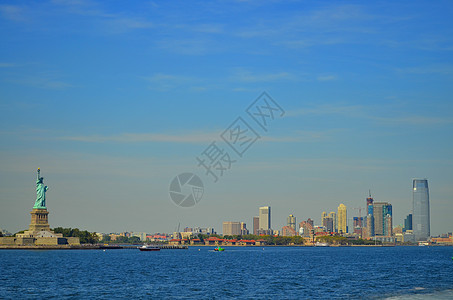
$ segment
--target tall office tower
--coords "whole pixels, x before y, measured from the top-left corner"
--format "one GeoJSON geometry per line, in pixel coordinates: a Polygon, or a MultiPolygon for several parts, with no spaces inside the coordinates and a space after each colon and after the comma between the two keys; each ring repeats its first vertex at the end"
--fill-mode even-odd
{"type": "Polygon", "coordinates": [[[308,218],[307,221],[307,223],[311,225],[311,227],[315,228],[314,227],[314,221],[310,218],[308,218]]]}
{"type": "Polygon", "coordinates": [[[245,235],[249,234],[249,230],[246,227],[246,223],[244,222],[240,222],[240,227],[241,233],[239,234],[244,235],[245,235]]]}
{"type": "Polygon", "coordinates": [[[344,204],[340,204],[338,208],[338,232],[344,234],[348,233],[347,232],[347,210],[345,205],[344,204]]]}
{"type": "Polygon", "coordinates": [[[370,197],[366,198],[366,201],[367,209],[369,205],[372,205],[374,200],[371,196],[371,192],[369,190],[369,196],[370,197]]]}
{"type": "Polygon", "coordinates": [[[322,212],[321,217],[321,224],[323,224],[324,220],[327,216],[327,214],[324,210],[324,212],[322,212]]]}
{"type": "Polygon", "coordinates": [[[338,228],[337,221],[337,214],[334,212],[330,212],[328,216],[330,218],[332,218],[333,225],[333,229],[332,232],[336,232],[338,231],[337,228],[338,228]]]}
{"type": "Polygon", "coordinates": [[[389,214],[387,214],[385,218],[384,235],[385,236],[391,236],[393,235],[393,231],[392,216],[389,214]]]}
{"type": "Polygon", "coordinates": [[[333,219],[329,217],[325,217],[323,220],[323,224],[322,225],[326,228],[327,232],[333,232],[333,219]]]}
{"type": "Polygon", "coordinates": [[[363,217],[353,217],[353,233],[359,236],[360,237],[362,237],[364,232],[363,229],[363,217]]]}
{"type": "Polygon", "coordinates": [[[391,235],[392,230],[391,226],[392,214],[392,205],[386,202],[374,202],[372,206],[373,206],[372,210],[374,218],[374,234],[377,236],[389,236],[390,233],[391,235]],[[390,218],[390,223],[386,222],[386,218],[389,216],[390,218]]]}
{"type": "Polygon", "coordinates": [[[374,216],[372,214],[368,214],[367,217],[367,222],[366,235],[369,239],[370,238],[374,236],[375,236],[374,227],[374,216]]]}
{"type": "Polygon", "coordinates": [[[291,227],[292,229],[296,230],[296,217],[291,214],[291,215],[288,216],[287,221],[287,226],[291,227]]]}
{"type": "Polygon", "coordinates": [[[404,223],[403,232],[406,232],[408,230],[413,230],[413,227],[412,214],[410,214],[405,218],[404,223]]]}
{"type": "Polygon", "coordinates": [[[258,235],[259,225],[259,217],[255,216],[257,217],[253,217],[253,233],[254,235],[258,235]]]}
{"type": "Polygon", "coordinates": [[[413,179],[413,206],[412,225],[414,236],[416,241],[427,240],[430,236],[430,218],[429,195],[428,183],[427,179],[413,179]]]}
{"type": "Polygon", "coordinates": [[[241,223],[239,222],[223,222],[223,235],[241,235],[241,223]]]}
{"type": "Polygon", "coordinates": [[[271,208],[270,206],[266,206],[264,207],[260,207],[259,210],[259,229],[261,229],[266,230],[271,229],[271,208]]]}

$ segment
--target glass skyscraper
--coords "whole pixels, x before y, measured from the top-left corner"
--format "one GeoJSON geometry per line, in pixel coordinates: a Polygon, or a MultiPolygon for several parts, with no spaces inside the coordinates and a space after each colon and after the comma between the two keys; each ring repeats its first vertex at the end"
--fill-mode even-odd
{"type": "Polygon", "coordinates": [[[430,236],[430,217],[429,196],[428,183],[427,179],[413,179],[413,205],[412,224],[412,228],[414,236],[416,241],[427,240],[430,236]]]}

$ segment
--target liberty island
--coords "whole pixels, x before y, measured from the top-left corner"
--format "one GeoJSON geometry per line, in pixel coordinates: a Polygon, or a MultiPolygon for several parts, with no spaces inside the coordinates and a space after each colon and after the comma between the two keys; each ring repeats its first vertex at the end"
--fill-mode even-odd
{"type": "Polygon", "coordinates": [[[48,222],[48,215],[49,213],[46,206],[46,193],[49,187],[44,185],[44,177],[40,177],[40,167],[37,171],[36,190],[36,198],[35,203],[31,212],[31,222],[27,231],[26,229],[23,233],[19,233],[14,237],[0,237],[0,248],[21,248],[25,247],[29,248],[32,247],[41,248],[45,247],[58,248],[66,248],[74,246],[80,246],[80,241],[78,237],[63,237],[63,234],[52,231],[48,222]]]}

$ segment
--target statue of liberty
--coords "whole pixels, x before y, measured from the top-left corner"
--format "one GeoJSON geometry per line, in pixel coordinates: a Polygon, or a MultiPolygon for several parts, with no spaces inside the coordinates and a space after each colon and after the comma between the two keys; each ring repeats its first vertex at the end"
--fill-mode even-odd
{"type": "Polygon", "coordinates": [[[48,186],[44,186],[43,182],[44,178],[40,176],[40,169],[39,167],[37,171],[37,175],[36,188],[37,196],[33,209],[47,209],[46,206],[46,191],[48,190],[48,186]]]}

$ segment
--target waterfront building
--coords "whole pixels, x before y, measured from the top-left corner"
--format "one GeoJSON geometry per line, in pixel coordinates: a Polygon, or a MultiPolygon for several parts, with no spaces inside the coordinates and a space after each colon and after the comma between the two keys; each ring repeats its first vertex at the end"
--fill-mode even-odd
{"type": "Polygon", "coordinates": [[[357,236],[361,238],[363,235],[363,217],[353,217],[353,233],[357,236]]]}
{"type": "Polygon", "coordinates": [[[413,205],[412,224],[412,228],[414,236],[416,241],[422,241],[427,240],[430,236],[430,217],[429,194],[428,183],[427,179],[413,179],[413,205]]]}
{"type": "Polygon", "coordinates": [[[333,232],[333,219],[329,217],[325,217],[323,220],[323,227],[325,227],[327,232],[333,232]]]}
{"type": "Polygon", "coordinates": [[[259,229],[266,230],[272,229],[271,228],[271,207],[269,206],[259,207],[259,229]]]}
{"type": "Polygon", "coordinates": [[[245,222],[241,222],[241,226],[240,229],[241,233],[239,234],[244,235],[245,235],[249,234],[249,230],[246,228],[246,224],[245,222]]]}
{"type": "Polygon", "coordinates": [[[257,231],[257,235],[263,236],[266,235],[274,235],[274,231],[271,229],[258,229],[257,231]]]}
{"type": "Polygon", "coordinates": [[[146,239],[147,233],[145,232],[132,232],[131,235],[132,238],[134,236],[139,238],[141,242],[142,241],[146,241],[146,239]]]}
{"type": "Polygon", "coordinates": [[[259,218],[260,217],[257,216],[253,217],[253,233],[254,235],[258,235],[259,225],[259,218]]]}
{"type": "Polygon", "coordinates": [[[334,212],[330,212],[328,216],[330,218],[332,218],[333,225],[333,229],[332,232],[338,232],[337,218],[337,214],[334,212]]]}
{"type": "Polygon", "coordinates": [[[338,208],[338,232],[342,234],[346,234],[347,232],[347,209],[345,205],[344,204],[340,204],[338,208]]]}
{"type": "Polygon", "coordinates": [[[288,226],[294,229],[295,232],[296,230],[296,217],[294,215],[290,214],[287,219],[287,226],[288,226]]]}
{"type": "Polygon", "coordinates": [[[282,229],[282,236],[297,236],[297,233],[293,227],[289,226],[284,226],[282,229]]]}
{"type": "Polygon", "coordinates": [[[392,236],[392,205],[386,202],[374,202],[372,206],[374,206],[372,210],[374,219],[374,235],[379,236],[392,236]]]}
{"type": "Polygon", "coordinates": [[[324,211],[323,213],[322,211],[321,218],[321,224],[325,223],[324,222],[324,220],[327,216],[327,213],[324,211]]]}
{"type": "Polygon", "coordinates": [[[371,192],[369,190],[369,197],[366,198],[366,215],[364,219],[363,227],[367,227],[368,222],[367,220],[367,216],[369,215],[373,215],[373,205],[374,200],[371,196],[371,192]]]}
{"type": "Polygon", "coordinates": [[[229,221],[231,222],[223,222],[223,235],[241,235],[241,222],[233,222],[229,221]]]}
{"type": "Polygon", "coordinates": [[[299,223],[300,231],[299,229],[300,235],[302,235],[304,237],[310,237],[310,235],[312,232],[314,228],[313,223],[311,219],[306,220],[308,221],[303,221],[299,223]]]}
{"type": "Polygon", "coordinates": [[[367,223],[366,230],[366,237],[369,238],[373,237],[375,235],[374,228],[374,216],[372,214],[368,214],[368,215],[366,219],[367,223]]]}
{"type": "Polygon", "coordinates": [[[408,230],[413,230],[413,227],[412,214],[410,214],[405,218],[404,223],[403,232],[406,232],[408,230]]]}

